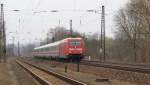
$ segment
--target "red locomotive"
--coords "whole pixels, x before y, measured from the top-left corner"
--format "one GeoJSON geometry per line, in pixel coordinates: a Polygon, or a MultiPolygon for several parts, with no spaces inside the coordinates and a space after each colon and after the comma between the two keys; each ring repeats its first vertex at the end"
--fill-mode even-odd
{"type": "Polygon", "coordinates": [[[84,57],[85,53],[85,46],[84,42],[82,38],[65,38],[67,39],[63,39],[63,40],[52,43],[38,47],[34,48],[33,55],[34,56],[40,57],[44,57],[59,58],[71,60],[80,60],[84,57]]]}

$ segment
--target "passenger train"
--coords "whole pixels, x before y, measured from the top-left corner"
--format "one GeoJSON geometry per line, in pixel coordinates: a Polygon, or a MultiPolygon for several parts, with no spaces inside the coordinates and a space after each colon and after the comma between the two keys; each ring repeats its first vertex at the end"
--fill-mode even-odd
{"type": "Polygon", "coordinates": [[[45,57],[56,58],[60,59],[75,60],[79,60],[79,61],[84,58],[85,54],[85,44],[83,39],[81,38],[65,38],[65,39],[52,43],[48,44],[38,47],[34,48],[33,53],[32,52],[33,56],[38,57],[45,57]]]}

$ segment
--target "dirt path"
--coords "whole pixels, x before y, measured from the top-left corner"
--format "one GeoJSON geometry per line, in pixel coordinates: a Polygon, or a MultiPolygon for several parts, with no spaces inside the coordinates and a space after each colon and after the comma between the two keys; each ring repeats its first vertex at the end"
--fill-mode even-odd
{"type": "MultiPolygon", "coordinates": [[[[17,83],[14,85],[40,85],[39,82],[35,81],[37,80],[35,79],[26,71],[20,66],[17,64],[15,60],[18,58],[9,58],[8,61],[9,65],[8,63],[8,67],[10,67],[11,71],[10,69],[10,73],[14,76],[13,78],[17,80],[17,83]]],[[[7,85],[9,85],[8,83],[7,85]]]]}
{"type": "Polygon", "coordinates": [[[40,85],[39,82],[38,82],[27,72],[14,61],[18,58],[12,58],[14,57],[10,58],[7,59],[7,63],[0,63],[0,85],[40,85]]]}
{"type": "Polygon", "coordinates": [[[13,75],[13,73],[10,68],[8,63],[0,63],[0,85],[18,85],[16,80],[13,75]]]}

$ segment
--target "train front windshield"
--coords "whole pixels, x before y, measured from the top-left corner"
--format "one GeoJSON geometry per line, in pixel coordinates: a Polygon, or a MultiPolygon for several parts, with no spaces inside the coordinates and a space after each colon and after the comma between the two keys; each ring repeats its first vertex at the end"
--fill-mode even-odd
{"type": "Polygon", "coordinates": [[[80,46],[81,44],[81,42],[76,40],[74,40],[70,42],[70,45],[73,46],[80,46]]]}

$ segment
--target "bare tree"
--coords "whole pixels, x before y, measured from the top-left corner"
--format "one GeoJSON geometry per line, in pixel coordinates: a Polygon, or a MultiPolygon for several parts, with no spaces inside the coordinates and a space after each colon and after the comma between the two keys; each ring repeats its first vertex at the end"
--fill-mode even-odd
{"type": "MultiPolygon", "coordinates": [[[[118,31],[117,32],[117,37],[115,38],[122,38],[122,41],[128,41],[128,43],[124,43],[128,46],[132,46],[133,47],[132,51],[133,53],[129,55],[133,57],[130,58],[133,58],[135,62],[139,61],[140,62],[145,62],[150,59],[148,56],[149,52],[149,48],[146,48],[150,46],[148,44],[145,43],[148,43],[150,40],[149,41],[150,35],[150,5],[150,1],[148,0],[130,0],[132,1],[128,4],[127,4],[126,8],[124,8],[120,9],[120,10],[116,16],[115,20],[118,31]],[[149,46],[145,46],[147,45],[148,45],[149,46]]],[[[130,49],[128,52],[125,53],[130,53],[130,49]]],[[[124,56],[123,54],[120,56],[124,56]]],[[[124,48],[123,46],[122,48],[124,48]]]]}

